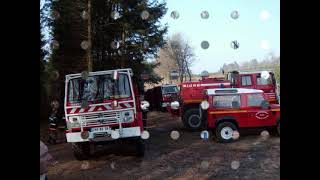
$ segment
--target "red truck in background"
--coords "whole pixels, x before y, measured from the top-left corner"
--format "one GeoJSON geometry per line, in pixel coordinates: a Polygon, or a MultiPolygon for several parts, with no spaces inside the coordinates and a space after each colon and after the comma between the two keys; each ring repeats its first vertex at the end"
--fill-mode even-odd
{"type": "Polygon", "coordinates": [[[176,99],[175,96],[176,98],[179,94],[179,90],[177,85],[173,84],[163,84],[165,85],[158,86],[150,89],[146,91],[145,96],[145,100],[149,102],[150,104],[149,110],[155,110],[166,111],[170,106],[172,99],[176,99]]]}
{"type": "Polygon", "coordinates": [[[231,87],[236,88],[241,88],[256,89],[263,90],[267,97],[268,97],[268,101],[272,104],[278,104],[279,102],[276,91],[277,86],[273,71],[264,71],[264,73],[269,73],[268,77],[263,78],[263,72],[259,71],[243,72],[245,71],[233,71],[228,73],[226,79],[231,82],[231,87]]]}
{"type": "Polygon", "coordinates": [[[258,89],[263,90],[267,97],[268,101],[272,104],[278,104],[278,101],[276,93],[276,83],[273,72],[269,71],[245,72],[234,71],[227,73],[226,78],[209,78],[209,74],[207,72],[202,75],[202,79],[198,81],[194,82],[184,82],[180,84],[180,97],[171,100],[171,105],[168,109],[172,115],[181,116],[182,121],[185,127],[192,130],[198,130],[202,128],[201,120],[199,114],[199,106],[201,102],[204,98],[204,90],[208,89],[223,88],[237,88],[258,89]]]}

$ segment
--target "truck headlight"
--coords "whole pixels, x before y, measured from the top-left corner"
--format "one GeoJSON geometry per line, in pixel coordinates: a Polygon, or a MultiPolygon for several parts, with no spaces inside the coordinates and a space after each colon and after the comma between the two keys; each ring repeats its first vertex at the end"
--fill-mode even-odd
{"type": "Polygon", "coordinates": [[[179,104],[180,105],[178,101],[173,101],[175,102],[171,102],[170,107],[171,105],[171,109],[175,109],[175,110],[179,108],[179,104]]]}
{"type": "Polygon", "coordinates": [[[79,123],[80,117],[76,116],[72,116],[68,118],[70,120],[68,121],[67,122],[67,127],[68,129],[73,128],[81,127],[80,126],[80,121],[79,123]]]}
{"type": "Polygon", "coordinates": [[[124,111],[120,113],[120,116],[121,122],[129,122],[133,121],[133,111],[124,111]]]}

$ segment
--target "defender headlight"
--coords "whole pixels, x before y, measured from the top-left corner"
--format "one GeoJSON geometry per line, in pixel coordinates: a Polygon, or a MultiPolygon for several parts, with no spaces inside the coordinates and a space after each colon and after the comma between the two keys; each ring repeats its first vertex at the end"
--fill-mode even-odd
{"type": "Polygon", "coordinates": [[[133,121],[133,111],[131,110],[129,111],[124,111],[120,113],[120,116],[121,122],[125,122],[124,123],[133,121]]]}
{"type": "Polygon", "coordinates": [[[209,104],[208,101],[204,100],[206,101],[202,101],[200,105],[203,110],[207,110],[209,108],[209,104]]]}

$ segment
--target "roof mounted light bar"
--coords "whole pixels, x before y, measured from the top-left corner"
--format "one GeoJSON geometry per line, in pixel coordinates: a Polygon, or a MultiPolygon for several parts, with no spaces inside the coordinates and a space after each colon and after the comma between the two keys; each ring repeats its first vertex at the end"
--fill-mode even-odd
{"type": "Polygon", "coordinates": [[[236,89],[218,89],[220,90],[215,90],[216,95],[217,94],[221,94],[221,93],[225,94],[228,93],[238,93],[238,90],[236,89]]]}

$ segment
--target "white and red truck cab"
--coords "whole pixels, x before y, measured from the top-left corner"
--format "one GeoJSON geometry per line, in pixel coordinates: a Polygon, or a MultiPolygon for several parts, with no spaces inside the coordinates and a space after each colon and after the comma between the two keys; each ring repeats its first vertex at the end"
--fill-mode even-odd
{"type": "Polygon", "coordinates": [[[116,70],[110,70],[66,75],[65,88],[65,114],[67,127],[66,136],[67,142],[72,143],[75,157],[80,160],[87,159],[90,154],[90,146],[96,142],[117,140],[127,138],[134,140],[137,144],[137,155],[143,155],[144,150],[141,138],[147,138],[149,134],[144,130],[143,113],[148,107],[148,102],[142,102],[140,98],[137,84],[132,79],[133,74],[131,69],[118,69],[116,70]]]}

